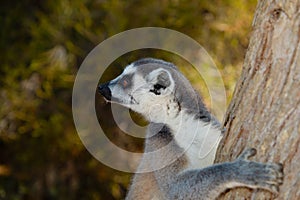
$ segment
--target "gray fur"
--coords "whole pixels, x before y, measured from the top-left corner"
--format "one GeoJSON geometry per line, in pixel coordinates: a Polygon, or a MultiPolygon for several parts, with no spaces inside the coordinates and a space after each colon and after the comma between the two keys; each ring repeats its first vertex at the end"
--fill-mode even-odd
{"type": "Polygon", "coordinates": [[[133,63],[134,66],[138,66],[148,64],[153,64],[162,65],[172,68],[177,69],[177,67],[173,64],[169,62],[164,61],[164,60],[149,58],[145,58],[138,60],[133,63]]]}

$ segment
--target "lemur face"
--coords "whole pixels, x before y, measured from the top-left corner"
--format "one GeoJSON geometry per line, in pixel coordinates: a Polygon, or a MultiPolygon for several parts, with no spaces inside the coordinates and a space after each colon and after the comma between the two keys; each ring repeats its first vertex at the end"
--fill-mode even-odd
{"type": "Polygon", "coordinates": [[[106,100],[110,102],[120,104],[133,110],[143,115],[150,120],[156,122],[163,122],[165,118],[172,114],[171,107],[172,109],[172,104],[176,104],[174,100],[174,87],[175,89],[174,81],[170,72],[165,65],[169,63],[160,60],[150,59],[143,59],[127,66],[121,75],[114,79],[104,84],[100,84],[98,88],[101,95],[103,95],[106,100]]]}

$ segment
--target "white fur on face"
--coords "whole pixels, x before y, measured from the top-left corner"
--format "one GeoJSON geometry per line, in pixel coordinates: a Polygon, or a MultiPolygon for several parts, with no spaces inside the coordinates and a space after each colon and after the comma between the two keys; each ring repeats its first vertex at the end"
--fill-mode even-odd
{"type": "Polygon", "coordinates": [[[118,103],[135,111],[141,114],[150,121],[154,122],[163,123],[168,119],[166,118],[171,118],[175,116],[177,112],[178,108],[174,109],[179,106],[174,101],[173,91],[174,86],[174,82],[172,80],[170,86],[163,90],[160,95],[155,94],[150,91],[154,86],[156,79],[156,75],[160,73],[163,69],[157,69],[150,72],[148,76],[143,76],[136,71],[137,69],[132,65],[127,66],[122,74],[115,79],[111,81],[112,85],[113,86],[109,86],[111,91],[113,102],[118,103]],[[127,80],[130,82],[130,88],[122,87],[122,78],[127,75],[130,75],[131,80],[127,80]]]}
{"type": "Polygon", "coordinates": [[[160,94],[162,95],[157,95],[149,91],[152,89],[153,85],[152,85],[143,78],[141,76],[137,75],[135,78],[135,85],[131,94],[136,100],[137,100],[138,104],[132,105],[130,105],[130,108],[140,113],[150,121],[159,123],[163,123],[166,122],[167,118],[168,118],[172,117],[172,112],[171,114],[170,109],[175,106],[169,105],[173,103],[172,102],[173,98],[172,93],[166,95],[160,94]]]}

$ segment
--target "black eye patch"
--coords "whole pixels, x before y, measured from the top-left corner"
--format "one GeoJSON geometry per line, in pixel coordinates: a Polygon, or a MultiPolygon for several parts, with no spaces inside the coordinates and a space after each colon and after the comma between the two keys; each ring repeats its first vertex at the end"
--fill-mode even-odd
{"type": "Polygon", "coordinates": [[[160,84],[155,84],[153,89],[150,89],[150,92],[152,92],[156,95],[160,95],[161,94],[160,89],[165,89],[166,87],[160,84]]]}

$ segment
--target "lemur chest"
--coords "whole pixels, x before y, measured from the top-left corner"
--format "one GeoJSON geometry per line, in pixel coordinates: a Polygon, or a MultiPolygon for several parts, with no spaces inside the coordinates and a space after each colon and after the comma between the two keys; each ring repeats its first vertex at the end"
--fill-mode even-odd
{"type": "Polygon", "coordinates": [[[221,131],[209,123],[205,123],[199,120],[196,120],[192,118],[190,119],[182,119],[182,123],[177,126],[177,130],[174,133],[174,137],[176,142],[183,150],[188,162],[187,167],[186,165],[185,170],[192,169],[203,168],[213,164],[215,157],[216,151],[219,143],[222,137],[221,131]]]}

